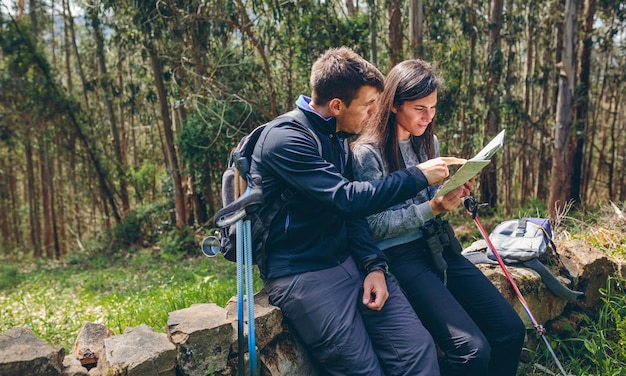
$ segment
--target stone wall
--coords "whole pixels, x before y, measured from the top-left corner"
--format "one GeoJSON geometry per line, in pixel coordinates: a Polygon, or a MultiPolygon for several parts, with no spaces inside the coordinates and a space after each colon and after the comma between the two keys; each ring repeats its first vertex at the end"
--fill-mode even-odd
{"type": "MultiPolygon", "coordinates": [[[[211,304],[195,304],[185,309],[169,313],[165,334],[145,325],[127,328],[123,334],[117,335],[102,325],[84,322],[71,353],[67,355],[62,347],[50,345],[39,339],[28,328],[13,328],[0,335],[0,376],[53,376],[60,375],[71,376],[98,375],[107,376],[182,375],[195,376],[216,375],[220,376],[237,374],[237,309],[236,298],[232,298],[224,308],[211,304]]],[[[574,276],[574,282],[558,277],[572,289],[585,292],[585,300],[569,301],[557,297],[547,290],[537,273],[527,268],[510,266],[509,270],[539,324],[547,325],[548,333],[559,328],[555,323],[566,321],[571,325],[578,325],[570,317],[569,313],[597,308],[600,298],[599,288],[604,287],[608,275],[623,275],[621,264],[609,259],[599,251],[577,241],[558,243],[559,253],[574,276]]],[[[317,375],[314,365],[297,337],[284,322],[279,309],[268,304],[266,294],[262,291],[255,295],[255,323],[259,375],[306,376],[317,375]]],[[[535,337],[533,328],[504,274],[497,265],[478,265],[483,272],[515,307],[529,329],[527,339],[531,340],[535,337]]],[[[248,359],[246,351],[244,361],[248,359]]]]}

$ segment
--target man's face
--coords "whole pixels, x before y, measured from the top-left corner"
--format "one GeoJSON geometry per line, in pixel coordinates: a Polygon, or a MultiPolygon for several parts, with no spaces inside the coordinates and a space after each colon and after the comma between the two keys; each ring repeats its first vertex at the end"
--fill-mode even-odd
{"type": "Polygon", "coordinates": [[[377,110],[379,93],[378,89],[372,86],[363,86],[357,93],[356,97],[352,101],[348,107],[342,101],[340,104],[340,109],[336,116],[336,127],[337,131],[341,131],[353,134],[358,134],[363,128],[368,120],[377,110]]]}

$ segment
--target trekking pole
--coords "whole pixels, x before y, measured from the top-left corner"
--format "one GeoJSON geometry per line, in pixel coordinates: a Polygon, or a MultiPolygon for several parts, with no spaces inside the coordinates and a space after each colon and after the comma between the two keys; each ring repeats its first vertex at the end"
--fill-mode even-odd
{"type": "MultiPolygon", "coordinates": [[[[252,275],[252,248],[251,221],[246,218],[237,221],[237,242],[236,246],[237,258],[237,283],[238,305],[238,366],[239,374],[243,374],[244,366],[244,346],[243,342],[244,324],[244,289],[246,297],[245,301],[248,324],[248,342],[247,340],[249,359],[249,376],[256,376],[257,372],[256,340],[254,312],[254,299],[252,275]]],[[[249,186],[244,195],[249,195],[250,189],[249,186]]]]}
{"type": "Polygon", "coordinates": [[[508,280],[516,294],[517,297],[528,316],[536,332],[540,335],[547,347],[553,359],[563,376],[568,376],[568,375],[559,361],[545,336],[545,328],[537,322],[523,296],[517,286],[503,261],[493,245],[486,231],[478,219],[478,208],[488,204],[478,204],[475,198],[471,196],[467,196],[464,200],[464,205],[466,209],[470,214],[479,231],[487,243],[489,248],[495,257],[504,274],[508,280]]]}
{"type": "Polygon", "coordinates": [[[237,303],[238,323],[237,334],[238,338],[237,342],[238,354],[238,375],[244,375],[244,319],[244,278],[243,274],[244,262],[244,248],[242,239],[244,231],[244,220],[238,220],[236,223],[236,230],[238,235],[236,242],[236,260],[237,258],[236,267],[237,289],[237,303]]]}
{"type": "Polygon", "coordinates": [[[238,349],[239,353],[238,364],[241,373],[244,368],[243,332],[244,326],[244,305],[243,292],[245,289],[245,301],[248,324],[248,339],[247,343],[248,347],[250,376],[256,376],[257,371],[256,341],[254,315],[254,300],[252,274],[252,256],[251,233],[251,223],[249,219],[237,221],[237,232],[240,236],[237,240],[237,272],[238,314],[238,349]]]}

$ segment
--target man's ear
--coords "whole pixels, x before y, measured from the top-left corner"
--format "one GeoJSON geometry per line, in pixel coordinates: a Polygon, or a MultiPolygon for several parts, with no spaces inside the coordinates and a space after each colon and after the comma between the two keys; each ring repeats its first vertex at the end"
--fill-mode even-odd
{"type": "Polygon", "coordinates": [[[341,99],[337,98],[332,98],[328,103],[328,107],[332,115],[336,117],[341,111],[342,107],[346,106],[345,105],[341,99]]]}
{"type": "Polygon", "coordinates": [[[392,113],[397,114],[397,110],[398,111],[396,107],[394,106],[391,107],[391,112],[394,112],[392,113]]]}

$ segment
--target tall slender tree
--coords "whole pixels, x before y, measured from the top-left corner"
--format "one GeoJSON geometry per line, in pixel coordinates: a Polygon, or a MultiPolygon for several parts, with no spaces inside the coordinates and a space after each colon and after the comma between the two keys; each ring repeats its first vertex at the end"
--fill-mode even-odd
{"type": "Polygon", "coordinates": [[[558,65],[559,71],[559,87],[556,114],[556,126],[554,140],[554,149],[552,161],[550,195],[548,206],[550,217],[553,219],[566,208],[570,200],[570,189],[572,182],[572,143],[571,136],[573,116],[572,116],[575,74],[574,70],[576,34],[577,0],[566,0],[563,24],[563,40],[561,54],[561,60],[558,65]]]}
{"type": "Polygon", "coordinates": [[[576,93],[574,126],[575,132],[575,147],[573,155],[573,166],[571,191],[570,195],[573,201],[577,204],[581,204],[586,191],[583,166],[584,155],[587,148],[587,137],[589,105],[591,67],[592,39],[593,27],[597,6],[597,0],[585,0],[584,5],[584,20],[582,28],[583,34],[580,42],[577,74],[578,76],[576,93]]]}
{"type": "MultiPolygon", "coordinates": [[[[488,140],[494,137],[497,133],[500,123],[499,100],[498,89],[503,67],[503,61],[500,43],[501,39],[503,0],[492,0],[489,27],[489,37],[487,59],[487,69],[489,77],[485,89],[485,106],[487,110],[487,114],[484,120],[483,135],[483,140],[488,140]]],[[[497,188],[496,160],[494,158],[491,163],[482,170],[480,176],[480,189],[482,201],[488,203],[491,207],[496,207],[498,195],[497,188]]]]}

